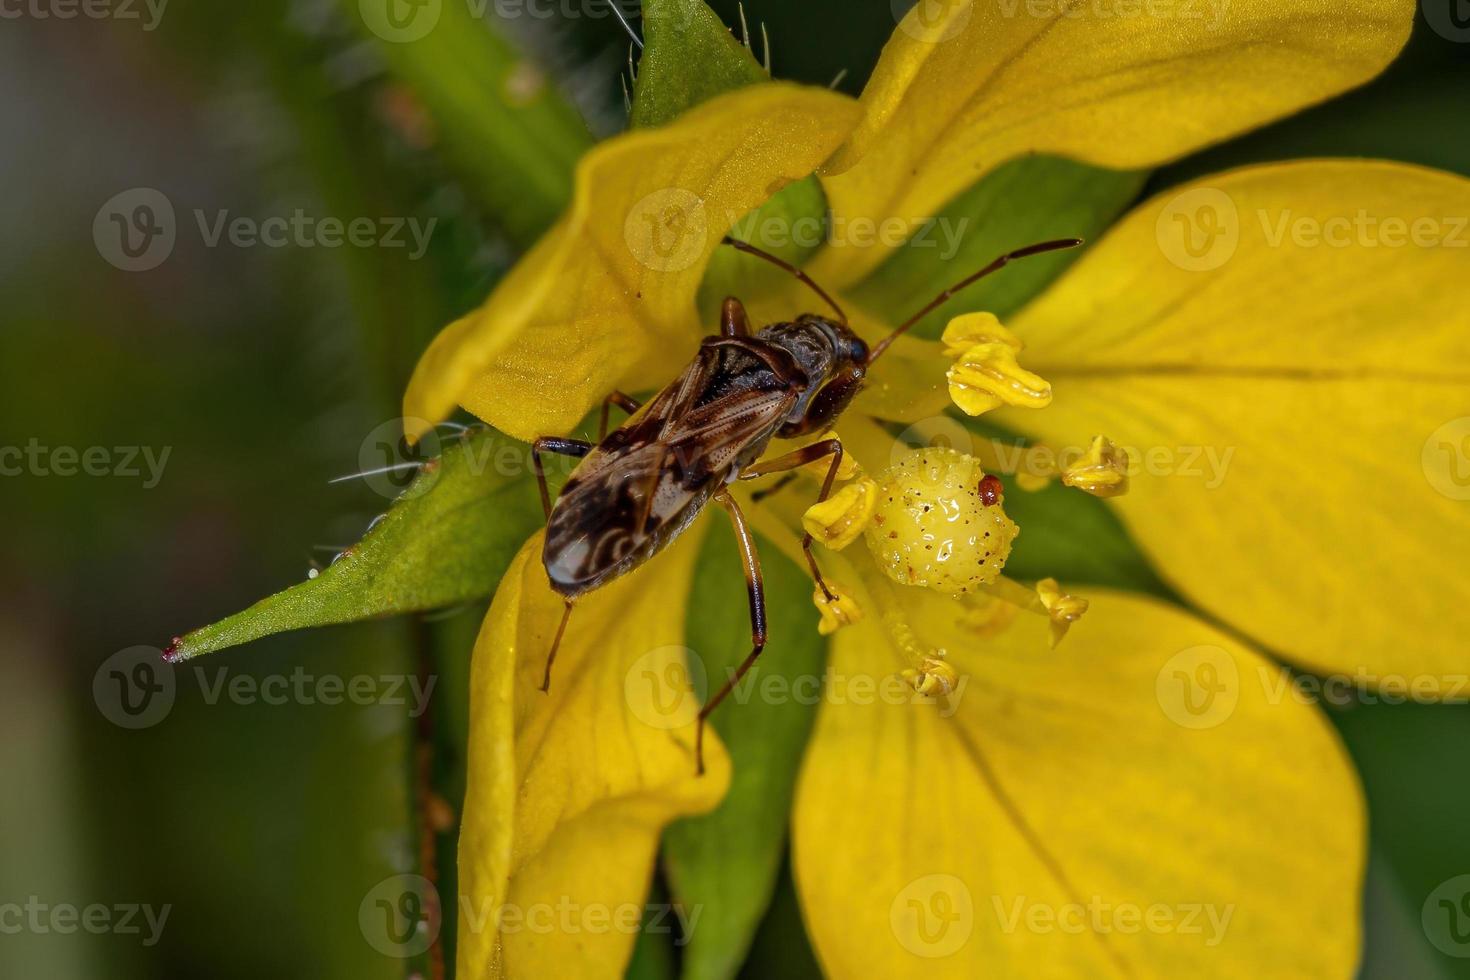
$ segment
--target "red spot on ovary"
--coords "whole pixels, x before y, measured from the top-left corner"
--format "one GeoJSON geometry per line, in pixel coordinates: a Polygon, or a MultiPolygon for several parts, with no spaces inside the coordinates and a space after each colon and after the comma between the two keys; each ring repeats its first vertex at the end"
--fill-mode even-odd
{"type": "Polygon", "coordinates": [[[1003,492],[1003,486],[999,478],[992,474],[988,474],[981,479],[978,486],[978,491],[983,504],[987,506],[994,506],[1000,503],[1003,492]]]}

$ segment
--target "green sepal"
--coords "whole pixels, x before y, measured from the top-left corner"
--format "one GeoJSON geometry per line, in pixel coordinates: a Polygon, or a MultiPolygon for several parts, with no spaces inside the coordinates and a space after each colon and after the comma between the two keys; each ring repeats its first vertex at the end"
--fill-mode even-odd
{"type": "Polygon", "coordinates": [[[702,0],[644,0],[642,21],[645,45],[635,81],[630,124],[635,128],[661,125],[672,121],[688,109],[724,92],[767,80],[769,76],[747,48],[731,34],[719,17],[702,0]]]}

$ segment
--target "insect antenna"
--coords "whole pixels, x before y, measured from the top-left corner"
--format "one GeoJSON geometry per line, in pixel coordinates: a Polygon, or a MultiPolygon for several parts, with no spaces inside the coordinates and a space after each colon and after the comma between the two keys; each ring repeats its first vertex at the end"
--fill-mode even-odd
{"type": "Polygon", "coordinates": [[[1080,247],[1084,241],[1079,238],[1068,238],[1048,241],[1028,246],[1003,254],[983,268],[946,289],[895,329],[872,349],[867,360],[868,366],[876,361],[894,341],[930,313],[959,292],[1015,260],[1049,252],[1080,247]]]}
{"type": "Polygon", "coordinates": [[[727,235],[722,243],[743,252],[762,259],[788,272],[811,289],[828,305],[836,312],[840,323],[846,326],[848,322],[844,311],[831,295],[799,268],[772,254],[727,235]]]}

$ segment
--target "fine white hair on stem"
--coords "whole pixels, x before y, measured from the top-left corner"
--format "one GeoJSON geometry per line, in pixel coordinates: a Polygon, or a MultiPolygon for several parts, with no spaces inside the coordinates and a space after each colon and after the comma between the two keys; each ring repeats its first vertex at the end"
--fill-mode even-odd
{"type": "Polygon", "coordinates": [[[642,40],[632,26],[619,5],[618,0],[607,0],[616,18],[631,38],[634,45],[641,50],[644,45],[642,40]]]}
{"type": "Polygon", "coordinates": [[[333,478],[328,481],[328,485],[333,485],[384,474],[408,470],[415,470],[421,467],[424,463],[416,461],[411,461],[371,469],[333,478]]]}

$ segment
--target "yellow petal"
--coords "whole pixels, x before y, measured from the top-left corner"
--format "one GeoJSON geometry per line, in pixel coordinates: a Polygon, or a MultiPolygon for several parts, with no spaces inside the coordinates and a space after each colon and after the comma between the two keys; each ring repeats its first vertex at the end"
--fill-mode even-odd
{"type": "Polygon", "coordinates": [[[1170,191],[1133,212],[1042,298],[1013,320],[1035,366],[1055,382],[1056,400],[1044,413],[1009,413],[1004,422],[1058,447],[1085,445],[1089,434],[1103,430],[1135,460],[1129,495],[1112,502],[1166,579],[1194,602],[1268,646],[1319,672],[1344,673],[1362,686],[1416,682],[1447,695],[1465,669],[1465,638],[1470,635],[1470,443],[1470,314],[1462,285],[1470,279],[1470,180],[1393,163],[1315,162],[1247,169],[1170,191]],[[1186,249],[1179,232],[1218,229],[1186,249]]]}
{"type": "Polygon", "coordinates": [[[459,404],[506,433],[524,439],[567,430],[614,387],[637,390],[663,386],[690,357],[700,336],[715,331],[697,318],[694,298],[704,267],[728,227],[786,183],[809,174],[835,148],[856,121],[856,102],[826,90],[773,83],[753,86],[710,100],[668,126],[625,134],[597,146],[578,165],[573,203],[568,213],[505,278],[481,308],[446,328],[422,357],[405,396],[405,416],[438,421],[459,404]]]}
{"type": "Polygon", "coordinates": [[[829,687],[800,776],[793,825],[794,868],[807,926],[826,976],[836,978],[1349,976],[1358,954],[1359,893],[1365,844],[1362,800],[1346,755],[1319,711],[1273,692],[1280,668],[1177,608],[1123,593],[1100,592],[1063,647],[1049,652],[1046,620],[1022,616],[1000,637],[977,644],[949,619],[930,625],[926,640],[945,647],[958,676],[950,696],[910,704],[908,684],[873,689],[895,670],[895,659],[876,615],[834,638],[829,687]]]}
{"type": "MultiPolygon", "coordinates": [[[[1369,80],[1393,58],[1409,35],[1417,7],[1413,0],[1231,0],[1227,3],[1070,3],[1059,0],[927,0],[910,11],[889,42],[862,97],[866,117],[827,170],[836,175],[824,180],[836,228],[856,228],[857,220],[926,220],[950,199],[1006,160],[1027,153],[1052,153],[1115,168],[1147,168],[1268,122],[1369,80]]],[[[847,247],[827,249],[814,267],[820,281],[840,287],[878,264],[898,235],[846,235],[847,247]]]]}
{"type": "Polygon", "coordinates": [[[671,818],[711,810],[723,794],[729,778],[728,758],[712,735],[705,740],[706,775],[695,777],[692,724],[701,699],[690,691],[683,647],[685,601],[698,543],[684,540],[630,575],[579,599],[557,656],[549,694],[539,692],[545,656],[560,619],[562,603],[550,590],[540,559],[540,534],[528,541],[506,574],[476,644],[472,669],[468,785],[460,843],[459,975],[469,977],[621,977],[633,945],[661,830],[671,818]]]}

